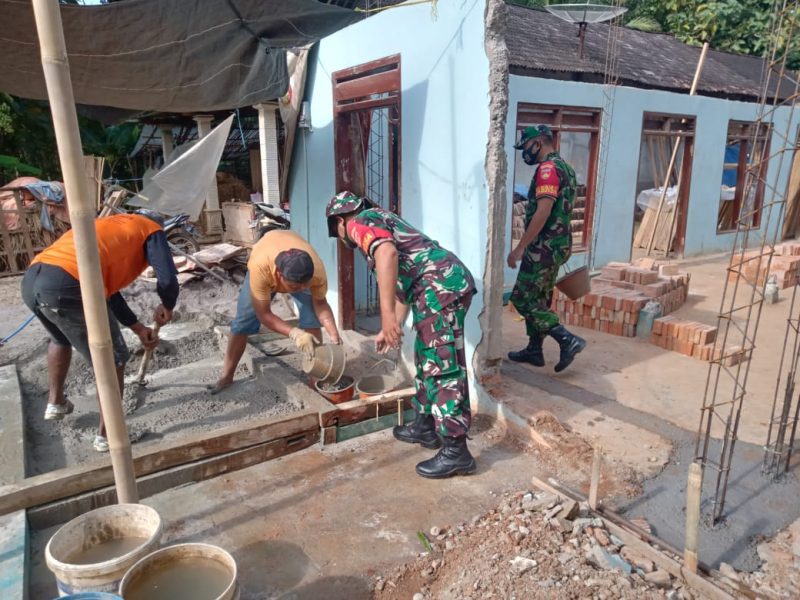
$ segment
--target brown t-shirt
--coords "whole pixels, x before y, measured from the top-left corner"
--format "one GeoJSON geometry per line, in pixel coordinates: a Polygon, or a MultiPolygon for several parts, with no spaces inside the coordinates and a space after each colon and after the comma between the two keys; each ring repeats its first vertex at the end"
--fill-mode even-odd
{"type": "Polygon", "coordinates": [[[253,248],[248,264],[251,294],[254,299],[269,302],[274,292],[286,293],[290,291],[279,284],[276,275],[276,258],[281,252],[292,249],[298,249],[306,252],[310,255],[314,265],[314,272],[309,286],[312,297],[318,299],[324,299],[327,292],[327,278],[325,269],[320,258],[308,242],[295,232],[286,230],[274,230],[265,234],[256,244],[253,248]]]}

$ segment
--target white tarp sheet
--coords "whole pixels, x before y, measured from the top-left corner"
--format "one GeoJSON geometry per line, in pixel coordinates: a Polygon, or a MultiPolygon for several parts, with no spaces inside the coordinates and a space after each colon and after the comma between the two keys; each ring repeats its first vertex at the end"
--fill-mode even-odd
{"type": "Polygon", "coordinates": [[[167,215],[188,214],[191,220],[198,220],[210,186],[216,183],[216,171],[223,153],[233,119],[232,115],[199,141],[192,141],[189,150],[174,152],[172,156],[178,156],[153,176],[138,195],[127,204],[150,209],[167,215]]]}

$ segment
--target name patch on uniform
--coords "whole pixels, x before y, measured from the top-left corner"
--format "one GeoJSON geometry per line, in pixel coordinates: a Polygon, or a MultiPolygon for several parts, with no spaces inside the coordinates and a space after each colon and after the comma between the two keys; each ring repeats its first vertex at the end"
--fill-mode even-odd
{"type": "Polygon", "coordinates": [[[557,197],[559,188],[559,178],[556,168],[552,162],[545,162],[540,165],[536,173],[536,196],[541,197],[546,196],[557,197]]]}

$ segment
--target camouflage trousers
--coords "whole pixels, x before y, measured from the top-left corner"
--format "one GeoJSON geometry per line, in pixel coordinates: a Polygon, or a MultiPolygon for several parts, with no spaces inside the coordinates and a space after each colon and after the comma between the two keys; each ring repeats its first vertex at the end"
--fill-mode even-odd
{"type": "Polygon", "coordinates": [[[416,325],[417,334],[414,347],[416,371],[415,383],[416,393],[413,402],[418,413],[433,415],[438,433],[443,436],[457,437],[466,435],[470,427],[471,417],[464,344],[464,322],[471,300],[471,294],[443,308],[440,312],[416,325]]]}
{"type": "Polygon", "coordinates": [[[553,291],[560,267],[560,263],[550,265],[535,261],[527,251],[523,257],[515,286],[510,299],[512,304],[525,320],[527,335],[531,337],[544,335],[551,329],[559,324],[559,319],[556,313],[551,310],[553,291]]]}

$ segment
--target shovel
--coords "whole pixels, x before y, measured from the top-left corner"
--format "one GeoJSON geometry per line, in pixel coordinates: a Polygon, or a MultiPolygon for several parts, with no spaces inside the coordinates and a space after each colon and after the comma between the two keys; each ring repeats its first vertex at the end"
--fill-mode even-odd
{"type": "MultiPolygon", "coordinates": [[[[155,349],[147,350],[146,348],[134,383],[142,386],[146,385],[145,375],[155,349]]],[[[157,337],[161,326],[160,325],[157,322],[152,329],[157,337]]]]}

